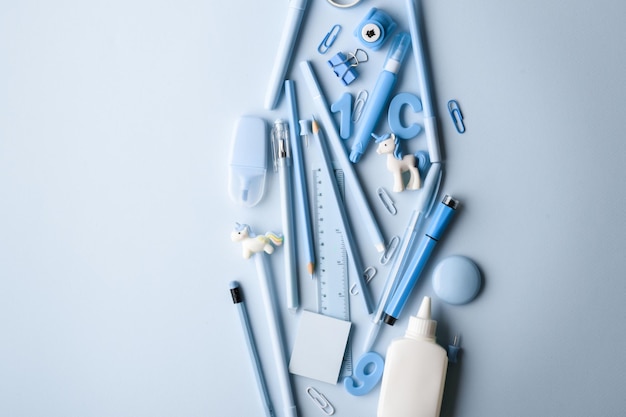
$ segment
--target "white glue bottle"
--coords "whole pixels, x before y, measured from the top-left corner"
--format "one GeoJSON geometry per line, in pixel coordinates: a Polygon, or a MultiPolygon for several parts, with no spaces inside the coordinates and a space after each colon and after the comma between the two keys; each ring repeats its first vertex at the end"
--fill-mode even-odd
{"type": "Polygon", "coordinates": [[[411,317],[404,337],[395,339],[391,343],[387,351],[377,413],[377,417],[439,417],[448,363],[446,350],[435,342],[435,337],[437,321],[431,319],[431,297],[424,297],[417,315],[411,317]]]}

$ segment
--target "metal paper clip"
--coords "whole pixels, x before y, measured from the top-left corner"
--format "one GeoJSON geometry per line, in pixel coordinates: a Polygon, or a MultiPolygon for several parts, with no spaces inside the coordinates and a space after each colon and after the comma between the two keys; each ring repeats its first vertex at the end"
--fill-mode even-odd
{"type": "Polygon", "coordinates": [[[377,190],[377,195],[379,199],[388,212],[392,215],[396,215],[397,214],[397,210],[393,201],[385,189],[381,187],[380,186],[377,190]]]}
{"type": "Polygon", "coordinates": [[[325,36],[321,43],[319,45],[317,50],[321,54],[325,54],[329,49],[335,41],[337,37],[341,30],[341,25],[335,24],[331,29],[325,36]]]}
{"type": "Polygon", "coordinates": [[[335,410],[331,403],[327,399],[327,398],[313,387],[309,386],[306,390],[306,392],[313,402],[317,404],[324,414],[329,416],[334,414],[335,410]]]}
{"type": "MultiPolygon", "coordinates": [[[[365,284],[367,285],[374,277],[377,273],[377,271],[374,267],[370,266],[365,269],[363,273],[365,280],[365,284]]],[[[359,293],[356,282],[351,286],[350,291],[350,293],[355,296],[359,294],[359,293]]]]}
{"type": "Polygon", "coordinates": [[[465,126],[463,121],[463,117],[458,103],[456,100],[451,100],[447,102],[448,108],[450,114],[457,132],[461,134],[465,132],[465,126]]]}
{"type": "Polygon", "coordinates": [[[386,265],[393,257],[396,251],[399,246],[400,241],[400,237],[396,235],[394,236],[393,236],[385,250],[382,255],[380,259],[381,264],[386,265]]]}
{"type": "Polygon", "coordinates": [[[360,119],[362,112],[368,97],[368,93],[367,90],[361,90],[357,95],[355,101],[352,113],[352,121],[355,123],[360,119]]]}

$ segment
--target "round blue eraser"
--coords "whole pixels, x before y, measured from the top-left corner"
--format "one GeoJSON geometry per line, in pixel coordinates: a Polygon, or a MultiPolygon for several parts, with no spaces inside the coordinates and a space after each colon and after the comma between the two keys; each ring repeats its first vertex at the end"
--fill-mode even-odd
{"type": "Polygon", "coordinates": [[[481,286],[481,274],[476,264],[465,256],[454,255],[446,258],[439,262],[435,268],[432,281],[435,294],[442,300],[448,303],[457,305],[467,303],[475,298],[479,291],[481,286]]]}

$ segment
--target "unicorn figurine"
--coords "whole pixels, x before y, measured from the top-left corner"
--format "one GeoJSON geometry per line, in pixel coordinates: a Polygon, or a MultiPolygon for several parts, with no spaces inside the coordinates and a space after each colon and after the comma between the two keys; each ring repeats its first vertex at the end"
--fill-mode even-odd
{"type": "Polygon", "coordinates": [[[268,254],[272,254],[274,250],[274,246],[278,246],[282,244],[284,238],[280,235],[272,232],[268,232],[263,235],[257,236],[250,230],[250,226],[246,224],[235,223],[235,227],[231,234],[231,240],[234,242],[240,242],[242,245],[244,259],[248,259],[255,253],[263,251],[268,254]]]}
{"type": "Polygon", "coordinates": [[[418,190],[421,186],[421,180],[417,165],[416,156],[412,154],[403,155],[399,142],[399,137],[392,133],[378,137],[380,136],[372,135],[378,144],[377,153],[382,155],[387,154],[387,168],[393,175],[394,182],[393,189],[394,192],[402,192],[405,188],[402,174],[408,171],[410,175],[406,189],[411,190],[418,190]]]}

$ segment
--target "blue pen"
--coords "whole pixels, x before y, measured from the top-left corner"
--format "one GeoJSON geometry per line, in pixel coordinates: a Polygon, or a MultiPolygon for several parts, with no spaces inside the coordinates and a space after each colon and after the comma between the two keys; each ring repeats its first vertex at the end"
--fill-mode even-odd
{"type": "Polygon", "coordinates": [[[359,129],[356,133],[349,158],[351,162],[355,163],[359,161],[369,142],[372,134],[394,87],[397,79],[397,75],[408,50],[411,44],[411,36],[407,33],[403,32],[396,35],[389,51],[381,73],[380,73],[370,97],[365,104],[364,112],[362,116],[363,121],[359,129]]]}
{"type": "Polygon", "coordinates": [[[373,347],[378,335],[383,317],[385,308],[390,298],[393,294],[411,257],[414,243],[418,236],[418,230],[420,230],[430,210],[433,206],[438,192],[442,176],[440,163],[432,165],[425,179],[417,201],[416,208],[411,215],[403,237],[401,241],[401,246],[390,270],[377,306],[376,312],[372,318],[369,332],[366,339],[363,352],[369,352],[373,347]]]}
{"type": "Polygon", "coordinates": [[[257,348],[254,339],[247,310],[245,306],[244,299],[240,285],[237,281],[230,282],[230,292],[234,303],[238,310],[245,337],[248,350],[255,373],[255,378],[261,395],[263,400],[263,404],[266,417],[275,417],[274,410],[264,376],[257,348]]]}
{"type": "Polygon", "coordinates": [[[395,291],[384,311],[383,320],[386,324],[393,325],[400,315],[402,310],[432,253],[434,248],[451,220],[459,204],[459,202],[450,196],[446,195],[436,209],[424,235],[421,240],[414,256],[397,286],[395,291]]]}
{"type": "Polygon", "coordinates": [[[287,306],[290,312],[295,312],[299,306],[298,285],[296,266],[296,249],[294,235],[294,227],[293,194],[291,176],[291,152],[289,144],[288,131],[288,127],[287,123],[279,119],[274,124],[272,131],[272,142],[274,165],[278,171],[281,191],[281,201],[283,224],[285,255],[285,265],[287,306]]]}

